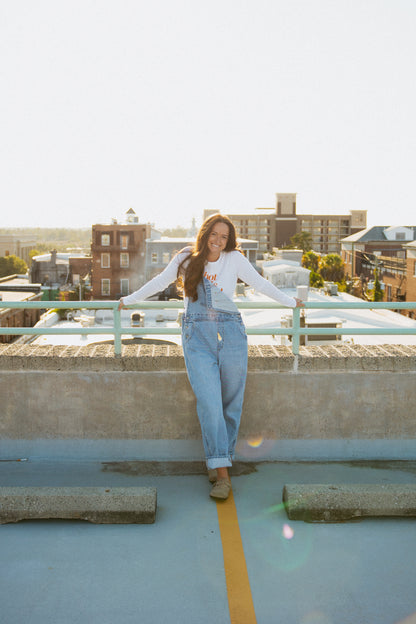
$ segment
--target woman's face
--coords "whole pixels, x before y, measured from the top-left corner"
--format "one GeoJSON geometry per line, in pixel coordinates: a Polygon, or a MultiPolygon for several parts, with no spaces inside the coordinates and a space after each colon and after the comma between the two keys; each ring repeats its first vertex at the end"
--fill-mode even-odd
{"type": "Polygon", "coordinates": [[[210,232],[208,239],[208,261],[216,261],[219,257],[221,252],[226,248],[229,236],[229,227],[226,223],[220,222],[215,223],[210,232]]]}

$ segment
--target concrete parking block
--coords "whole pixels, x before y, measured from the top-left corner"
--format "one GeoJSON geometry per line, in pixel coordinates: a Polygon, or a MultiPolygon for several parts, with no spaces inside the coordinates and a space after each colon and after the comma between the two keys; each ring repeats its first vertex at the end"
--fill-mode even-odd
{"type": "Polygon", "coordinates": [[[5,487],[0,487],[0,525],[24,520],[47,519],[85,520],[93,523],[112,524],[145,524],[154,523],[155,519],[157,503],[157,488],[149,487],[5,487]]]}
{"type": "Polygon", "coordinates": [[[290,484],[283,487],[283,501],[289,519],[310,522],[338,522],[351,520],[364,517],[409,517],[416,516],[416,484],[290,484]]]}

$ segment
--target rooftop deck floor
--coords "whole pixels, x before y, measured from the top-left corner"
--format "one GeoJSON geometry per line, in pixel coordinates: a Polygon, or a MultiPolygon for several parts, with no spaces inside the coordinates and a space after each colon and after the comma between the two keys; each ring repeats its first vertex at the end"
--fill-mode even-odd
{"type": "Polygon", "coordinates": [[[256,619],[249,615],[230,615],[217,504],[208,496],[210,487],[201,463],[166,464],[139,463],[60,462],[30,461],[0,461],[0,485],[38,485],[156,486],[158,491],[158,508],[155,525],[97,525],[74,521],[34,521],[0,526],[0,624],[86,624],[158,624],[179,622],[201,624],[277,624],[387,624],[416,622],[416,588],[414,564],[416,554],[415,521],[411,519],[370,519],[344,524],[310,524],[289,521],[281,505],[282,488],[287,483],[414,483],[416,462],[340,463],[276,463],[236,464],[232,481],[235,502],[256,619]]]}

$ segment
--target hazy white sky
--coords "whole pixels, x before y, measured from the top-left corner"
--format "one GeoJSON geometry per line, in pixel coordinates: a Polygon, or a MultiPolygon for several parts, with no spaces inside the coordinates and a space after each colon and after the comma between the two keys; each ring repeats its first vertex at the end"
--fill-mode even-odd
{"type": "Polygon", "coordinates": [[[416,82],[413,75],[416,55],[416,0],[108,0],[0,0],[0,227],[47,226],[85,227],[117,217],[133,206],[141,222],[151,221],[160,228],[189,223],[194,216],[199,224],[205,207],[227,212],[250,211],[257,207],[274,207],[276,192],[297,192],[298,213],[348,213],[350,209],[368,209],[368,225],[387,224],[416,225],[415,195],[416,147],[416,82]]]}

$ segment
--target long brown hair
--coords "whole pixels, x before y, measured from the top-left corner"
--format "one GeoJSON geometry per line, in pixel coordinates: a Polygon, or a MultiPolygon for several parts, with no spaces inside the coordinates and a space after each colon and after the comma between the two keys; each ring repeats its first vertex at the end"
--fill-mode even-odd
{"type": "Polygon", "coordinates": [[[191,250],[189,255],[181,263],[178,268],[178,281],[184,284],[185,295],[195,301],[198,299],[197,288],[203,277],[204,269],[208,254],[208,240],[213,227],[218,223],[223,223],[227,225],[229,229],[229,233],[225,251],[229,252],[234,250],[238,250],[237,236],[234,224],[227,216],[219,214],[214,214],[207,218],[203,223],[198,232],[195,245],[191,250]]]}

